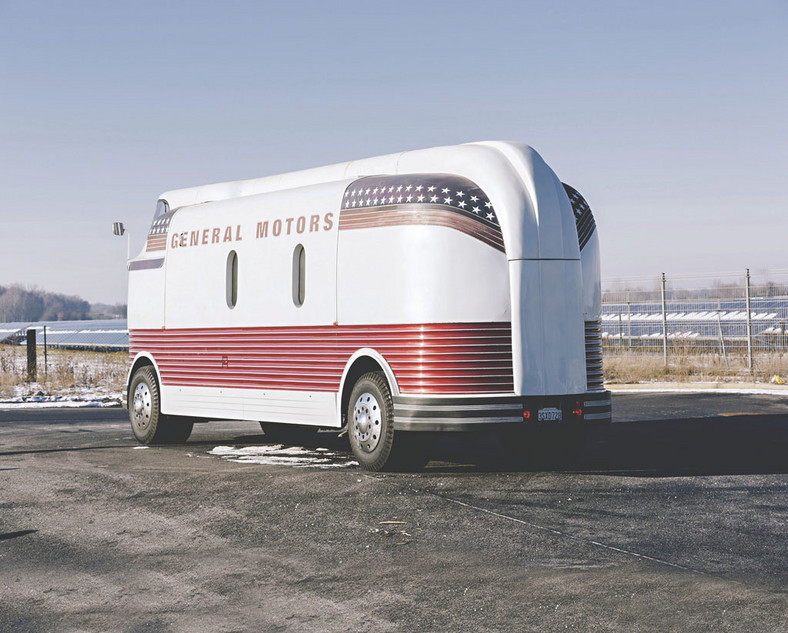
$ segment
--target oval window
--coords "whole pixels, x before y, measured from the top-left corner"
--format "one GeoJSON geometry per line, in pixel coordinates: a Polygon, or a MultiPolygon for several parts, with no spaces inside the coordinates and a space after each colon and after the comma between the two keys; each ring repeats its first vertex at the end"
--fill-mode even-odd
{"type": "Polygon", "coordinates": [[[293,255],[293,271],[292,280],[293,300],[295,305],[299,307],[304,304],[305,296],[305,248],[300,244],[295,247],[293,255]]]}
{"type": "Polygon", "coordinates": [[[238,259],[236,251],[231,251],[228,256],[226,266],[226,301],[229,308],[234,308],[237,302],[238,286],[238,259]]]}

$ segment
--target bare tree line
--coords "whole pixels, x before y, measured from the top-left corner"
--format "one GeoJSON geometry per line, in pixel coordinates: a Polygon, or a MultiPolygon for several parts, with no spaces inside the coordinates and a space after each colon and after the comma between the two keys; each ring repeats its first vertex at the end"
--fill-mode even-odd
{"type": "Polygon", "coordinates": [[[26,322],[82,320],[97,318],[107,318],[126,315],[126,307],[122,305],[115,306],[99,305],[94,306],[80,297],[43,291],[33,288],[25,288],[19,285],[0,286],[0,322],[26,322]]]}

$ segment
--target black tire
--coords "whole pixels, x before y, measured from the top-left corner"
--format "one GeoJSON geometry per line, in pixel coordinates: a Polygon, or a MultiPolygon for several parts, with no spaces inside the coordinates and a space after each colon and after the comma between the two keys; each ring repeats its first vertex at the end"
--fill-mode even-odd
{"type": "Polygon", "coordinates": [[[361,468],[372,471],[411,471],[421,469],[428,463],[434,442],[434,435],[430,433],[412,432],[393,432],[393,403],[390,389],[384,375],[379,372],[371,372],[361,376],[356,383],[350,397],[347,414],[348,426],[348,436],[353,453],[361,468]]]}
{"type": "Polygon", "coordinates": [[[181,444],[186,442],[190,436],[193,429],[194,422],[188,418],[182,417],[164,416],[164,425],[162,429],[163,435],[159,443],[166,444],[181,444]]]}
{"type": "Polygon", "coordinates": [[[159,385],[152,366],[143,366],[136,370],[132,378],[129,389],[129,414],[132,430],[135,437],[141,444],[161,444],[184,443],[191,434],[193,423],[190,419],[167,416],[161,414],[159,385]]]}
{"type": "Polygon", "coordinates": [[[298,445],[308,444],[313,440],[319,428],[312,426],[278,423],[266,422],[260,422],[260,425],[267,439],[274,443],[298,445]]]}
{"type": "Polygon", "coordinates": [[[349,442],[353,453],[360,466],[368,471],[380,471],[388,466],[394,440],[392,395],[383,374],[376,372],[369,372],[361,376],[353,387],[348,404],[347,417],[349,442]]]}

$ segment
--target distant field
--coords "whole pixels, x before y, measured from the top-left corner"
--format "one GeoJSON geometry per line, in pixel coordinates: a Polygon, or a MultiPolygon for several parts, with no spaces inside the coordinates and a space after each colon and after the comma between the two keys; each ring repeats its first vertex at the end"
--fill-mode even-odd
{"type": "Polygon", "coordinates": [[[28,382],[26,347],[0,344],[0,397],[7,398],[16,396],[31,395],[38,392],[48,395],[82,394],[88,391],[106,395],[120,394],[128,370],[129,362],[128,352],[100,352],[72,350],[49,349],[45,358],[42,347],[38,349],[38,363],[37,380],[33,383],[28,382]]]}

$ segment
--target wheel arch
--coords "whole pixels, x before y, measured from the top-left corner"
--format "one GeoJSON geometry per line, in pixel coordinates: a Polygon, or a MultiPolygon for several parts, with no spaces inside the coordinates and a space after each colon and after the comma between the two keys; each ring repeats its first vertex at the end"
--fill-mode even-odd
{"type": "Polygon", "coordinates": [[[135,372],[141,367],[146,366],[151,366],[154,372],[154,376],[157,382],[159,389],[159,398],[162,399],[161,381],[158,366],[154,358],[148,352],[140,352],[135,357],[130,366],[127,376],[124,393],[126,401],[128,403],[130,385],[135,372]]]}
{"type": "Polygon", "coordinates": [[[381,354],[372,348],[363,348],[356,351],[347,362],[343,372],[339,388],[338,417],[339,426],[344,427],[346,422],[344,416],[348,406],[351,393],[358,378],[364,374],[372,371],[383,372],[393,397],[399,395],[399,389],[395,374],[389,364],[381,354]]]}

